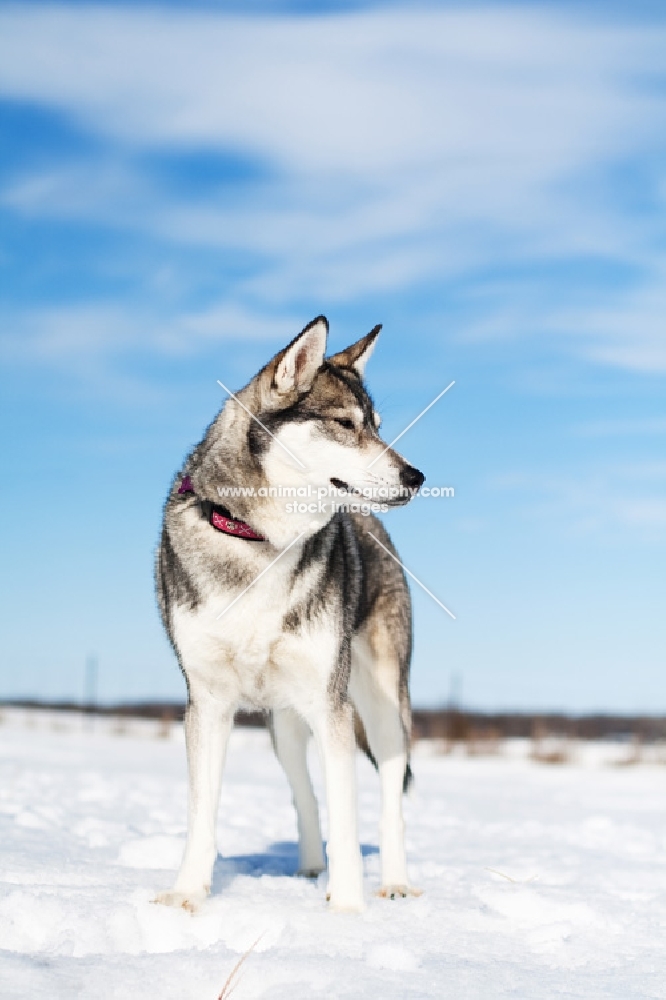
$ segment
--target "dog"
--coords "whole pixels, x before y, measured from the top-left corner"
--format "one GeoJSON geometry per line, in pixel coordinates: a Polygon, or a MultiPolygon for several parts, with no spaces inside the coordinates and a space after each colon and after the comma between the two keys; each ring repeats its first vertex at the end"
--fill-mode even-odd
{"type": "Polygon", "coordinates": [[[357,742],[378,769],[381,786],[380,852],[383,896],[393,897],[411,894],[406,865],[401,797],[411,778],[409,759],[411,716],[408,683],[411,649],[411,601],[405,575],[383,523],[357,501],[376,495],[382,509],[404,505],[417,493],[425,476],[379,438],[379,418],[362,379],[381,327],[325,360],[328,321],[318,316],[236,395],[232,393],[174,479],[164,507],[164,521],[156,563],[156,585],[161,617],[187,683],[185,727],[189,779],[188,830],[183,860],[172,891],[161,894],[155,901],[196,910],[208,894],[216,852],[215,826],[226,747],[237,708],[266,711],[274,749],[291,785],[298,825],[300,874],[315,877],[326,868],[317,803],[305,760],[308,740],[313,733],[322,758],[328,809],[328,899],[333,909],[357,912],[364,908],[362,866],[358,835],[354,755],[357,742]],[[317,500],[285,504],[285,496],[317,500]]]}

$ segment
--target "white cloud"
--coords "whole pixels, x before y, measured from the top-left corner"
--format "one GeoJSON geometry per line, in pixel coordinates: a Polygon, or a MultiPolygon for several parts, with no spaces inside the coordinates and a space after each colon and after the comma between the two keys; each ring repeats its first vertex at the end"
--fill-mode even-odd
{"type": "Polygon", "coordinates": [[[631,86],[632,78],[662,69],[666,30],[611,27],[540,10],[481,8],[465,11],[390,10],[314,18],[231,17],[212,13],[31,5],[0,10],[0,90],[5,97],[35,101],[72,114],[93,131],[136,146],[209,146],[255,152],[301,180],[305,177],[337,186],[345,179],[393,195],[418,184],[416,206],[427,211],[434,197],[446,213],[464,197],[467,216],[488,220],[510,208],[535,208],[530,200],[569,171],[649,137],[661,110],[647,91],[631,86]]]}
{"type": "MultiPolygon", "coordinates": [[[[0,93],[7,98],[33,101],[64,112],[112,143],[114,152],[107,162],[66,167],[16,178],[0,193],[2,203],[20,213],[57,218],[83,218],[145,233],[177,245],[229,249],[259,256],[261,262],[236,291],[262,313],[277,305],[289,311],[304,289],[324,300],[343,300],[469,274],[475,269],[592,256],[647,268],[657,236],[653,220],[637,221],[590,190],[590,179],[601,166],[654,147],[666,124],[666,108],[646,82],[663,70],[666,30],[652,25],[617,25],[551,8],[390,9],[316,17],[244,17],[151,8],[33,5],[0,9],[0,93]],[[269,164],[268,175],[231,203],[166,194],[132,161],[133,151],[204,148],[243,151],[269,164]]],[[[529,325],[570,337],[576,349],[594,361],[642,370],[666,370],[660,293],[647,272],[644,291],[635,296],[616,294],[611,308],[590,307],[565,316],[560,305],[535,303],[529,325]]],[[[503,325],[496,318],[489,323],[496,334],[503,325]]]]}
{"type": "Polygon", "coordinates": [[[104,358],[120,357],[138,343],[143,350],[156,350],[161,353],[174,356],[189,356],[209,344],[251,339],[278,344],[287,343],[303,325],[301,320],[262,315],[237,303],[223,302],[203,310],[183,312],[167,318],[123,305],[105,303],[26,310],[16,314],[3,316],[0,354],[7,360],[58,364],[69,369],[73,360],[82,373],[91,371],[90,365],[104,358]]]}
{"type": "Polygon", "coordinates": [[[600,25],[554,15],[546,10],[479,8],[468,11],[391,10],[312,18],[233,17],[208,13],[32,5],[5,8],[1,14],[0,85],[6,95],[43,102],[77,114],[92,128],[136,143],[233,144],[267,154],[296,170],[386,171],[450,158],[459,163],[489,155],[517,164],[516,153],[522,152],[532,169],[538,161],[556,171],[609,141],[614,146],[618,120],[632,134],[639,125],[634,114],[643,102],[622,87],[622,72],[660,68],[665,33],[600,25]]]}
{"type": "Polygon", "coordinates": [[[619,520],[626,525],[643,529],[666,529],[666,502],[663,498],[653,497],[654,498],[625,499],[616,501],[615,510],[619,520]]]}
{"type": "Polygon", "coordinates": [[[618,532],[630,531],[636,540],[661,541],[666,537],[666,501],[663,496],[666,483],[666,461],[644,461],[605,463],[597,461],[575,473],[569,468],[561,475],[534,473],[517,473],[496,477],[490,484],[492,488],[515,496],[514,511],[523,519],[546,523],[570,536],[593,536],[615,539],[618,532]]]}
{"type": "Polygon", "coordinates": [[[619,292],[612,290],[607,293],[605,307],[592,306],[573,314],[562,312],[554,318],[557,329],[569,333],[584,354],[593,360],[640,372],[666,373],[666,261],[656,258],[644,279],[634,288],[619,292]]]}

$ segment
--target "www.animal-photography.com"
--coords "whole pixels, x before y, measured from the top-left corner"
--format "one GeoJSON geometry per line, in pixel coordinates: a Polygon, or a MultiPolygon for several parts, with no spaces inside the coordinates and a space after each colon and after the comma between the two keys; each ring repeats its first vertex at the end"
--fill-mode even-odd
{"type": "Polygon", "coordinates": [[[202,0],[0,0],[0,358],[4,382],[3,655],[0,673],[0,990],[3,1000],[226,1000],[442,1000],[664,998],[666,900],[666,291],[666,11],[653,0],[582,1],[202,0]]]}

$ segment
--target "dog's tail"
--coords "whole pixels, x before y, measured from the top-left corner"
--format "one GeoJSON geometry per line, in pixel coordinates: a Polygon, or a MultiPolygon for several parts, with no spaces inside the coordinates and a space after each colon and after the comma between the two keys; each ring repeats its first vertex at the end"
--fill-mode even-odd
{"type": "MultiPolygon", "coordinates": [[[[366,732],[361,718],[358,713],[354,710],[354,721],[355,737],[357,746],[367,757],[370,761],[375,769],[378,770],[378,764],[373,754],[368,741],[366,732]]],[[[408,755],[403,782],[403,792],[406,793],[413,783],[413,776],[408,755]]]]}

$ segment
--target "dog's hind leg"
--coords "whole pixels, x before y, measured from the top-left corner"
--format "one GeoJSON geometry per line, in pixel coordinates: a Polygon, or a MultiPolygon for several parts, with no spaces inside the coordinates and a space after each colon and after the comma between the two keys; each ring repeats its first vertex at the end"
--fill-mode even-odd
{"type": "Polygon", "coordinates": [[[215,828],[221,781],[229,735],[233,724],[234,708],[213,697],[202,684],[194,687],[190,682],[190,699],[186,713],[185,726],[189,783],[188,806],[188,834],[183,860],[172,892],[163,893],[154,901],[184,908],[193,911],[202,903],[210,890],[212,871],[216,855],[215,828]]]}
{"type": "Polygon", "coordinates": [[[407,873],[402,806],[403,791],[408,773],[408,740],[400,702],[399,681],[399,665],[392,660],[389,650],[384,650],[385,657],[381,662],[376,659],[366,643],[359,643],[355,648],[350,686],[350,694],[362,721],[369,746],[379,771],[381,791],[380,846],[382,881],[380,895],[392,898],[411,894],[407,873]]]}
{"type": "Polygon", "coordinates": [[[290,783],[297,818],[299,838],[299,875],[314,877],[324,870],[325,866],[318,807],[307,765],[307,745],[311,732],[306,722],[292,709],[273,711],[270,727],[273,747],[290,783]]]}
{"type": "Polygon", "coordinates": [[[332,908],[340,911],[359,912],[363,910],[363,868],[358,836],[353,711],[351,703],[346,700],[341,704],[327,704],[318,712],[314,713],[311,722],[324,767],[328,813],[328,841],[327,846],[329,875],[328,896],[332,908]]]}

